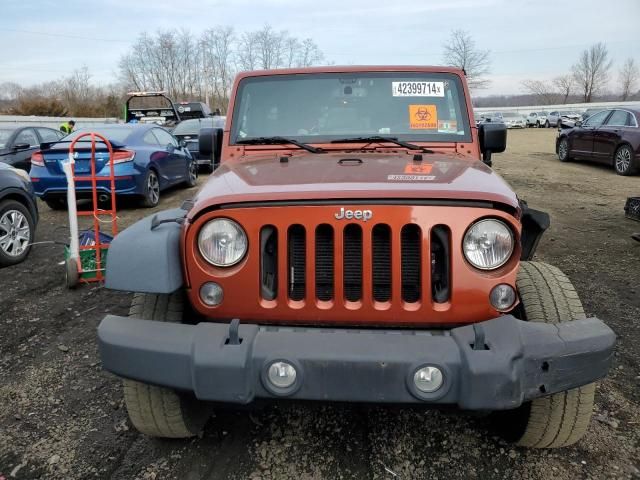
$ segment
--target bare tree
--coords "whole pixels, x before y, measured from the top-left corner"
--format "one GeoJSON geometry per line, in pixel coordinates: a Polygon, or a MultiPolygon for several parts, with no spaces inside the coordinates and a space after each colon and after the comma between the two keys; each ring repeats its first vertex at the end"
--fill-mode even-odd
{"type": "Polygon", "coordinates": [[[475,42],[468,32],[461,30],[452,31],[448,41],[443,46],[444,50],[443,59],[446,65],[457,67],[463,69],[466,74],[469,87],[473,89],[480,89],[487,88],[491,82],[484,77],[490,72],[490,50],[481,50],[476,47],[475,42]]]}
{"type": "Polygon", "coordinates": [[[621,86],[621,100],[626,101],[636,92],[637,88],[638,80],[640,76],[640,72],[633,58],[628,58],[620,70],[619,75],[619,79],[621,86]]]}
{"type": "Polygon", "coordinates": [[[537,102],[544,105],[555,104],[558,100],[558,94],[553,91],[553,87],[549,83],[538,80],[528,80],[522,82],[523,87],[531,94],[535,95],[537,102]]]}
{"type": "Polygon", "coordinates": [[[565,75],[559,76],[553,79],[553,84],[558,90],[561,97],[561,104],[566,104],[567,103],[575,85],[574,78],[570,75],[565,75]]]}
{"type": "Polygon", "coordinates": [[[609,73],[613,62],[609,58],[608,50],[605,44],[600,42],[583,51],[580,56],[577,63],[572,66],[572,74],[575,81],[582,94],[584,103],[590,103],[594,96],[601,92],[607,84],[609,79],[609,73]]]}

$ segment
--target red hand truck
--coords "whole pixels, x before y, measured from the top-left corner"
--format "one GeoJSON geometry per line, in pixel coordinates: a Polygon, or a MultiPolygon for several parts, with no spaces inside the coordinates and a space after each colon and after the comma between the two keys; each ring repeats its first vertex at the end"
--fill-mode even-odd
{"type": "Polygon", "coordinates": [[[113,161],[114,155],[111,143],[102,135],[92,132],[88,132],[80,135],[70,143],[68,161],[62,163],[68,183],[68,203],[69,221],[71,234],[70,245],[65,250],[66,282],[68,288],[74,288],[81,282],[89,283],[102,281],[105,277],[104,273],[106,264],[108,247],[111,240],[117,233],[117,224],[114,165],[113,161]],[[82,139],[90,136],[90,174],[76,174],[75,170],[76,144],[82,139]],[[92,206],[90,210],[77,211],[75,184],[90,182],[92,206]],[[108,152],[109,174],[98,176],[96,170],[96,142],[104,144],[108,152]],[[98,194],[98,182],[108,182],[110,194],[110,209],[99,209],[98,194]],[[93,231],[89,230],[83,232],[84,241],[80,244],[78,226],[78,217],[93,217],[93,231]],[[107,235],[101,232],[102,217],[111,217],[106,222],[111,224],[111,235],[107,235]]]}

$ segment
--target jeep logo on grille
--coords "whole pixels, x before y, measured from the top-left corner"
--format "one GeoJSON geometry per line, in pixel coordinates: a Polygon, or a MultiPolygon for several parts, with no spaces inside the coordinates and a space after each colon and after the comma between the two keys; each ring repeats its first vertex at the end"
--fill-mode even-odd
{"type": "Polygon", "coordinates": [[[340,211],[334,215],[337,220],[347,219],[348,220],[354,219],[358,220],[362,220],[365,222],[372,218],[373,214],[372,210],[352,210],[341,207],[340,211]]]}

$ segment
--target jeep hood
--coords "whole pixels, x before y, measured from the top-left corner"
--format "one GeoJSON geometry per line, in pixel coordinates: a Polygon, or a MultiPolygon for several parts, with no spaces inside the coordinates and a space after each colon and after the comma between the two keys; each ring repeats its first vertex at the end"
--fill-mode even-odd
{"type": "Polygon", "coordinates": [[[194,207],[191,211],[190,218],[204,209],[230,203],[305,200],[429,199],[476,200],[500,203],[518,209],[518,198],[505,181],[482,162],[455,154],[438,153],[422,155],[422,161],[414,161],[414,152],[395,151],[390,153],[338,152],[315,154],[304,152],[283,156],[279,153],[249,156],[223,163],[210,178],[194,199],[194,207]]]}

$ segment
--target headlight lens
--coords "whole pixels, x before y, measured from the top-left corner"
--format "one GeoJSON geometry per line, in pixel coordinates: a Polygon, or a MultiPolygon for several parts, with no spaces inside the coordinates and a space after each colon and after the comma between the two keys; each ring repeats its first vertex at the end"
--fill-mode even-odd
{"type": "Polygon", "coordinates": [[[244,256],[247,250],[248,243],[246,235],[241,226],[232,220],[224,218],[219,218],[209,221],[201,230],[198,237],[198,244],[200,252],[207,261],[216,266],[225,267],[231,266],[239,262],[244,256]]]}
{"type": "Polygon", "coordinates": [[[501,221],[493,219],[485,219],[477,222],[470,227],[465,235],[463,242],[463,251],[466,258],[474,267],[484,270],[493,270],[505,264],[509,259],[514,249],[514,239],[510,228],[501,221]]]}

